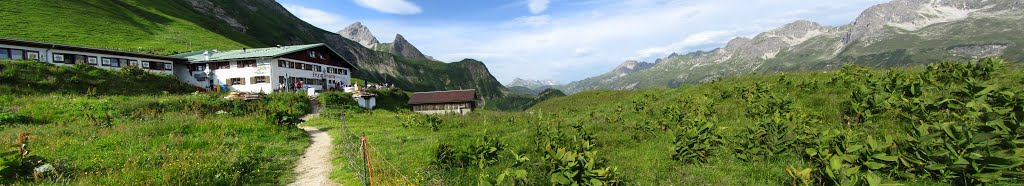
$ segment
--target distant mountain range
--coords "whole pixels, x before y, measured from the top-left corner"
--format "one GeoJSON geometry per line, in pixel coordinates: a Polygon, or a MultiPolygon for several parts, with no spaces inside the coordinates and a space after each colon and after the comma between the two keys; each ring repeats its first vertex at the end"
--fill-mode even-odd
{"type": "Polygon", "coordinates": [[[514,93],[530,95],[538,95],[544,90],[562,85],[560,81],[554,80],[531,80],[516,78],[511,83],[504,85],[507,87],[514,93]]]}
{"type": "Polygon", "coordinates": [[[607,73],[557,87],[569,93],[602,89],[639,89],[665,87],[676,87],[681,85],[709,81],[724,77],[750,73],[834,69],[846,64],[854,64],[882,68],[915,65],[944,60],[969,60],[987,57],[1000,57],[1017,62],[1024,61],[1023,49],[1024,39],[1024,0],[896,0],[868,8],[852,23],[840,26],[827,26],[809,21],[797,21],[758,35],[752,38],[737,38],[730,41],[724,47],[708,51],[693,52],[683,55],[675,54],[659,59],[654,64],[629,61],[607,73]]]}

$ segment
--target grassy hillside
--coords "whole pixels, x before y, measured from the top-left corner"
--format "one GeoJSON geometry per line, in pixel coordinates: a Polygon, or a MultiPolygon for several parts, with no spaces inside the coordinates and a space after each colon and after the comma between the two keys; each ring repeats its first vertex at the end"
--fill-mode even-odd
{"type": "Polygon", "coordinates": [[[85,46],[160,54],[168,54],[205,49],[232,49],[262,45],[251,37],[242,35],[215,23],[207,22],[196,22],[192,20],[196,16],[186,17],[178,17],[177,15],[190,12],[188,8],[176,3],[182,1],[121,1],[99,0],[65,1],[46,0],[24,1],[5,1],[0,7],[0,27],[6,28],[0,31],[3,37],[85,46]]]}
{"type": "MultiPolygon", "coordinates": [[[[1024,135],[1020,117],[1024,114],[1024,76],[1019,67],[991,61],[976,63],[943,63],[924,68],[875,70],[851,66],[832,72],[749,75],[671,89],[657,89],[637,91],[591,91],[545,101],[524,112],[505,113],[486,112],[460,116],[430,117],[401,112],[380,111],[347,113],[347,124],[330,131],[339,144],[356,144],[364,133],[374,148],[374,162],[387,162],[396,166],[377,168],[375,183],[391,182],[421,184],[441,182],[454,185],[493,184],[560,185],[580,182],[637,185],[831,185],[893,183],[912,185],[930,185],[1021,184],[1024,156],[1020,140],[1024,135]]],[[[346,184],[359,184],[361,157],[355,156],[358,145],[342,145],[337,152],[335,179],[346,184]]],[[[341,122],[328,116],[322,124],[341,122]]]]}
{"type": "Polygon", "coordinates": [[[0,83],[0,93],[7,94],[21,94],[58,93],[113,95],[156,95],[168,93],[180,93],[193,92],[194,88],[177,80],[173,75],[147,73],[137,68],[126,68],[116,71],[101,69],[88,65],[60,66],[32,61],[0,61],[0,83]]]}
{"type": "Polygon", "coordinates": [[[181,94],[193,91],[190,86],[181,85],[173,76],[152,74],[128,70],[111,71],[84,66],[67,67],[35,62],[0,61],[0,141],[6,147],[0,150],[0,184],[26,185],[31,184],[58,185],[196,185],[285,184],[295,179],[291,168],[308,142],[303,131],[294,127],[295,119],[311,111],[307,98],[299,94],[278,94],[265,96],[263,100],[247,101],[229,101],[222,99],[224,95],[199,93],[181,94]],[[34,169],[44,170],[35,178],[34,169]]]}

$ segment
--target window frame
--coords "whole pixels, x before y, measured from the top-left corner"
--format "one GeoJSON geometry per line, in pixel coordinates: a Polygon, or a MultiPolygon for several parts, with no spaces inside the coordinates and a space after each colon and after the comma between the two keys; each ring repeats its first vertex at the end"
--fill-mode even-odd
{"type": "MultiPolygon", "coordinates": [[[[26,60],[30,60],[43,61],[39,59],[41,59],[41,55],[39,51],[23,50],[24,54],[23,58],[26,60]]],[[[13,59],[13,56],[12,57],[13,59]]]]}
{"type": "Polygon", "coordinates": [[[118,67],[118,68],[123,66],[122,61],[124,61],[123,59],[117,58],[111,58],[111,61],[110,66],[113,67],[118,67]]]}
{"type": "Polygon", "coordinates": [[[65,58],[65,54],[54,53],[52,56],[52,61],[55,63],[64,63],[66,61],[65,58]]]}
{"type": "Polygon", "coordinates": [[[229,86],[240,85],[245,85],[244,80],[246,78],[229,78],[228,80],[228,84],[229,86]]]}
{"type": "Polygon", "coordinates": [[[0,60],[5,60],[12,59],[10,49],[4,48],[0,48],[0,60]]]}
{"type": "Polygon", "coordinates": [[[27,59],[26,52],[28,50],[18,49],[10,49],[9,51],[10,59],[17,60],[25,60],[27,59]],[[15,58],[16,53],[19,57],[15,58]],[[16,52],[17,51],[19,52],[16,52]]]}
{"type": "Polygon", "coordinates": [[[257,76],[253,77],[253,84],[256,84],[269,83],[269,76],[257,76]]]}

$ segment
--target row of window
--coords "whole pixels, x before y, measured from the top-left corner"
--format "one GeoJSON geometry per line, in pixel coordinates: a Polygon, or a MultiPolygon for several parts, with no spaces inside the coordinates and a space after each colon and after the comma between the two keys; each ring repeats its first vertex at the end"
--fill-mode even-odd
{"type": "MultiPolygon", "coordinates": [[[[256,84],[269,83],[270,79],[269,76],[255,76],[248,78],[229,78],[226,83],[226,84],[230,86],[237,85],[252,85],[256,84]]],[[[303,85],[324,85],[328,83],[321,79],[316,79],[297,77],[291,77],[287,78],[284,76],[279,76],[279,83],[287,86],[292,85],[296,82],[302,82],[303,85]]],[[[333,83],[333,81],[330,82],[333,83]]]]}
{"type": "Polygon", "coordinates": [[[303,85],[323,85],[327,82],[325,82],[321,79],[302,78],[300,77],[290,77],[286,79],[285,76],[279,76],[279,83],[281,84],[285,84],[286,86],[290,84],[294,84],[296,82],[302,82],[303,85]]]}
{"type": "Polygon", "coordinates": [[[296,62],[287,61],[283,60],[278,60],[278,66],[280,67],[311,71],[318,72],[324,72],[332,74],[348,75],[348,70],[329,67],[325,68],[319,65],[315,65],[296,62]]]}
{"type": "MultiPolygon", "coordinates": [[[[231,69],[231,62],[212,62],[214,63],[202,64],[190,65],[189,68],[192,71],[204,71],[207,66],[208,65],[211,70],[226,69],[231,69]]],[[[236,61],[235,67],[238,68],[257,67],[257,62],[254,60],[246,60],[244,61],[236,61]]]]}
{"type": "Polygon", "coordinates": [[[54,53],[53,58],[53,63],[78,64],[84,64],[114,67],[131,66],[139,67],[144,69],[157,70],[172,70],[174,66],[170,63],[166,63],[147,61],[143,61],[127,59],[104,57],[102,58],[94,56],[54,53]]]}
{"type": "Polygon", "coordinates": [[[452,103],[450,104],[434,104],[416,105],[412,106],[414,110],[419,111],[440,110],[450,110],[467,109],[471,109],[471,103],[452,103]]]}
{"type": "MultiPolygon", "coordinates": [[[[75,64],[84,64],[114,67],[131,66],[136,66],[144,69],[159,70],[171,70],[174,66],[170,63],[166,63],[147,61],[143,61],[104,57],[102,58],[94,56],[81,55],[73,54],[53,53],[52,58],[52,63],[75,64]]],[[[25,60],[40,60],[40,52],[36,51],[16,49],[0,48],[0,59],[25,60]]]]}
{"type": "Polygon", "coordinates": [[[247,79],[246,78],[229,78],[227,84],[230,85],[246,85],[247,80],[248,80],[249,84],[254,84],[269,83],[269,76],[254,76],[256,77],[251,77],[247,79]]]}
{"type": "Polygon", "coordinates": [[[39,60],[40,58],[40,53],[37,51],[26,50],[14,49],[0,48],[0,59],[24,60],[39,60]]]}

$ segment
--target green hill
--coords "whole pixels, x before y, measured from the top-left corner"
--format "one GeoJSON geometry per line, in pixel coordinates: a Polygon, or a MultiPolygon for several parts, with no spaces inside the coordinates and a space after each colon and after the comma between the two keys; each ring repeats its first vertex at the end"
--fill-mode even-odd
{"type": "Polygon", "coordinates": [[[5,148],[0,149],[0,184],[7,185],[235,185],[264,184],[283,185],[294,181],[293,167],[308,142],[304,132],[296,127],[297,118],[311,112],[308,98],[304,94],[282,93],[261,96],[261,100],[231,101],[223,99],[224,94],[194,92],[193,87],[179,82],[174,76],[149,73],[137,68],[122,68],[118,70],[99,69],[88,65],[62,66],[32,61],[5,61],[0,61],[0,142],[5,148]]]}
{"type": "MultiPolygon", "coordinates": [[[[863,185],[879,184],[936,185],[1021,184],[1024,152],[1020,139],[1024,136],[1024,80],[1020,66],[1008,66],[997,59],[971,63],[942,63],[923,68],[878,70],[849,65],[837,71],[747,75],[676,88],[626,91],[590,91],[544,101],[524,112],[484,112],[461,116],[428,117],[402,112],[377,111],[347,115],[347,128],[328,131],[343,141],[358,142],[363,133],[380,153],[373,161],[385,161],[398,165],[396,170],[387,169],[375,183],[402,180],[398,174],[418,183],[526,185],[568,185],[572,183],[642,185],[863,185]]],[[[335,160],[338,180],[346,184],[360,184],[352,168],[338,168],[363,160],[355,154],[343,154],[335,160]]],[[[318,121],[326,127],[340,121],[329,118],[318,121]]],[[[352,148],[341,148],[339,152],[349,152],[352,148]]]]}
{"type": "Polygon", "coordinates": [[[44,0],[10,0],[0,4],[0,36],[19,39],[132,51],[165,55],[189,51],[212,49],[233,49],[316,43],[326,43],[360,68],[354,73],[355,77],[372,82],[391,83],[410,91],[426,91],[475,88],[488,98],[503,96],[507,90],[494,79],[480,62],[460,63],[446,63],[422,60],[409,60],[386,53],[366,48],[337,34],[319,29],[297,18],[274,0],[202,0],[168,1],[100,0],[66,1],[44,0]],[[430,73],[419,72],[422,69],[430,69],[430,73]],[[434,74],[446,74],[441,77],[434,74]]]}
{"type": "Polygon", "coordinates": [[[184,93],[196,91],[192,86],[182,83],[172,75],[148,73],[136,68],[124,68],[119,71],[114,71],[96,68],[88,65],[60,66],[32,61],[0,61],[0,83],[0,93],[24,95],[56,93],[105,95],[158,95],[168,93],[184,93]]]}

